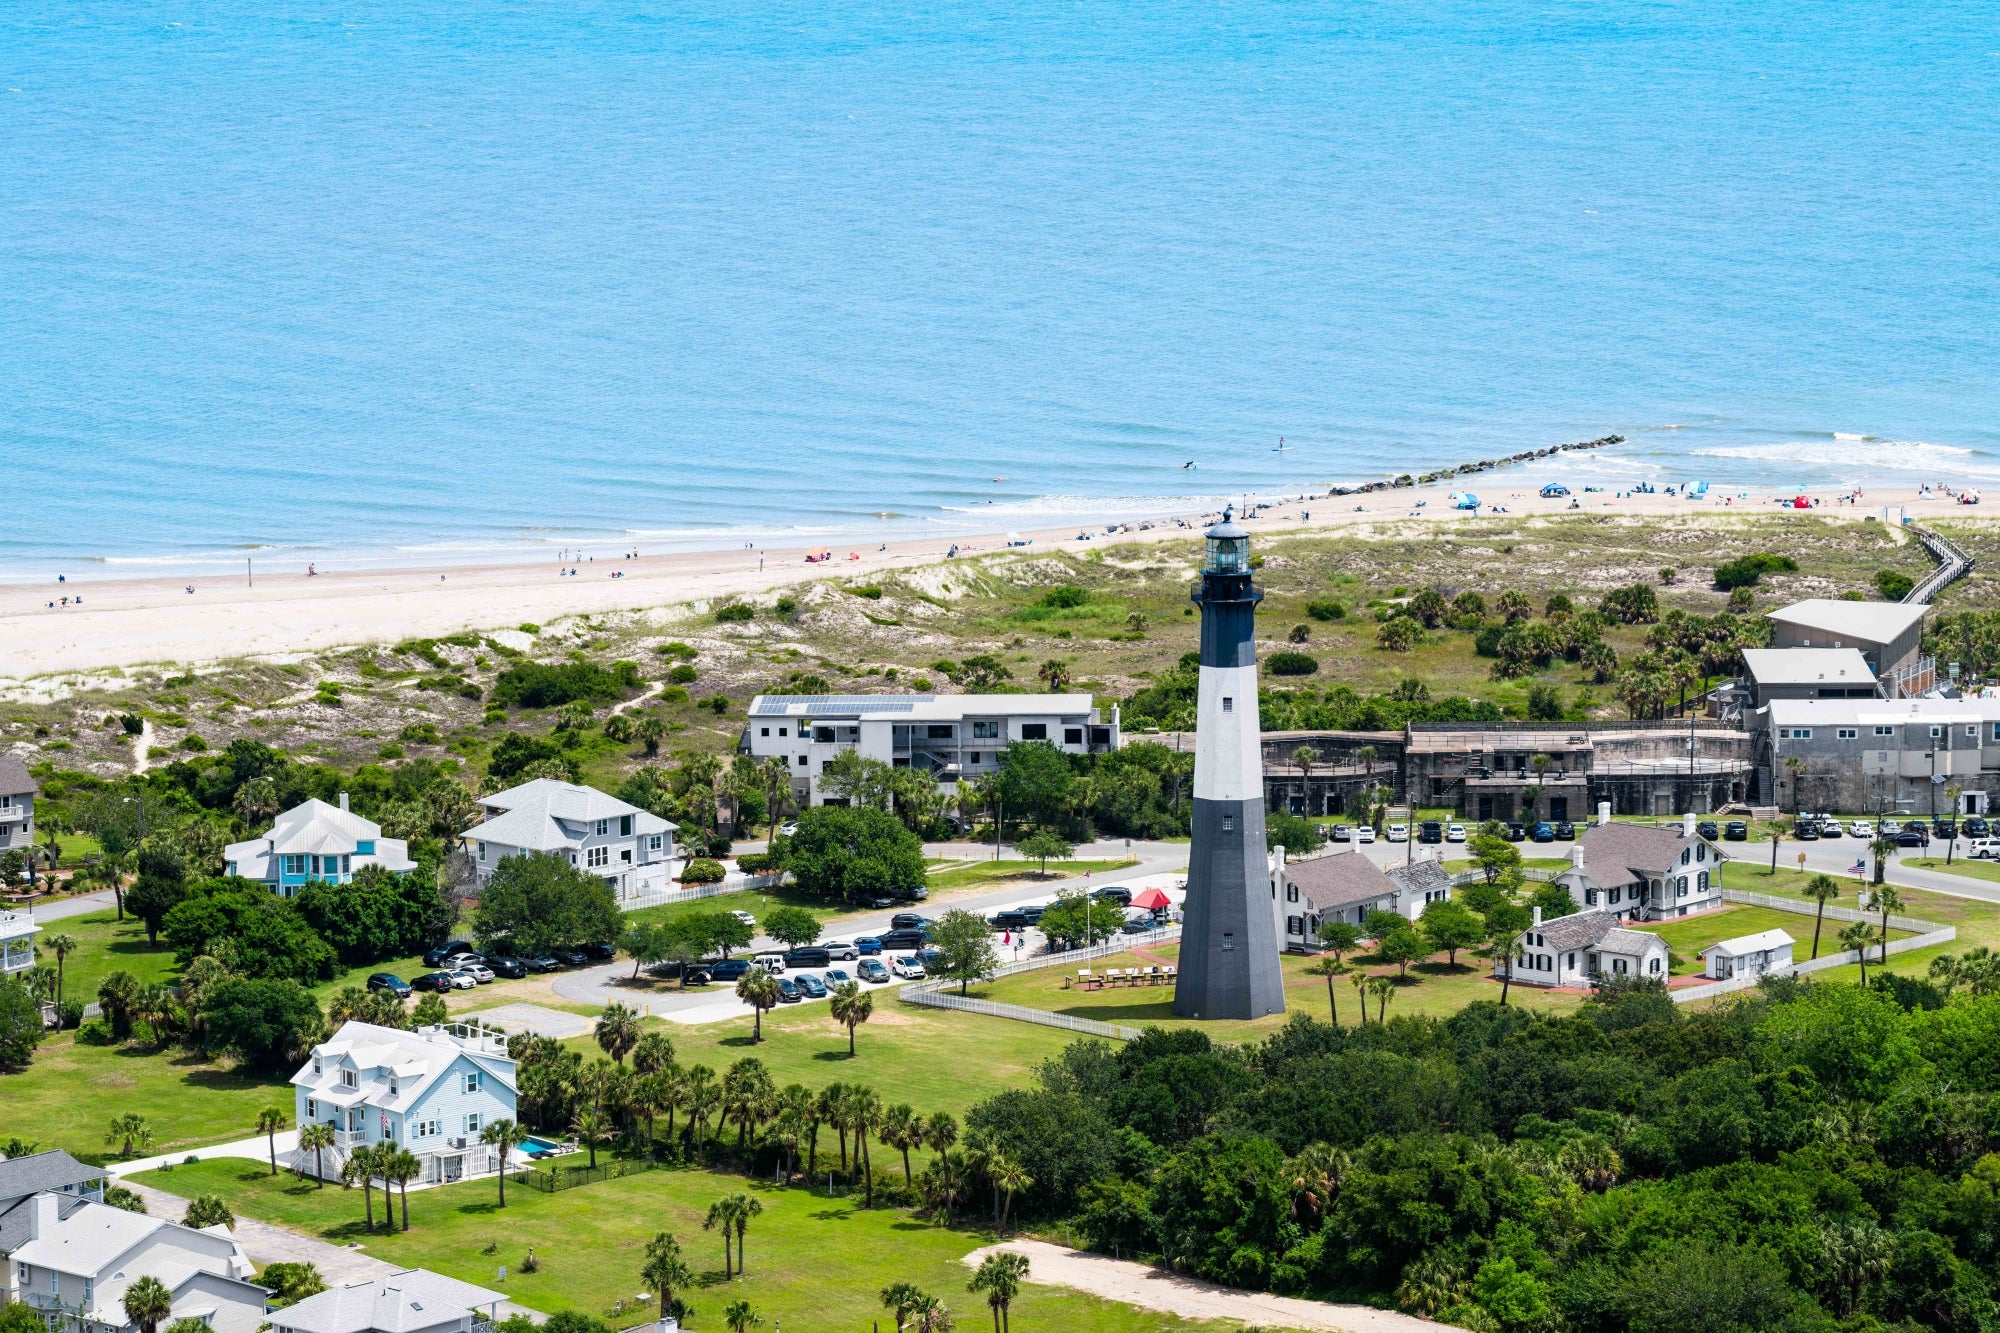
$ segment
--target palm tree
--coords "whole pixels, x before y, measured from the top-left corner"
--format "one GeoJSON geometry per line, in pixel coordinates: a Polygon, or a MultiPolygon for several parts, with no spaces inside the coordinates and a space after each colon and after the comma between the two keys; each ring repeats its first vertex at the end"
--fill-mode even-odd
{"type": "Polygon", "coordinates": [[[1803,895],[1815,901],[1817,908],[1812,953],[1812,958],[1817,959],[1825,904],[1830,900],[1838,897],[1840,892],[1838,882],[1825,873],[1817,873],[1809,879],[1803,890],[1803,895]]]}
{"type": "Polygon", "coordinates": [[[146,1275],[138,1278],[127,1287],[121,1302],[126,1318],[137,1326],[141,1333],[157,1333],[160,1324],[172,1315],[172,1294],[156,1277],[146,1275]]]}
{"type": "Polygon", "coordinates": [[[737,1238],[736,1251],[737,1272],[741,1276],[747,1269],[747,1257],[746,1234],[750,1220],[762,1213],[763,1207],[760,1200],[746,1193],[739,1192],[734,1198],[738,1201],[731,1215],[737,1238]]]}
{"type": "Polygon", "coordinates": [[[635,737],[644,745],[646,757],[651,758],[658,755],[661,742],[666,734],[666,725],[664,720],[655,713],[646,713],[639,718],[634,728],[635,737]]]}
{"type": "Polygon", "coordinates": [[[342,1170],[343,1183],[351,1185],[357,1181],[363,1186],[367,1231],[373,1234],[372,1205],[372,1189],[378,1169],[378,1149],[365,1144],[356,1146],[350,1150],[342,1170]]]}
{"type": "Polygon", "coordinates": [[[807,1175],[809,1180],[816,1174],[817,1139],[820,1128],[824,1125],[835,1123],[839,1106],[845,1094],[845,1085],[836,1081],[822,1088],[814,1100],[812,1111],[807,1123],[808,1145],[807,1175]]]}
{"type": "Polygon", "coordinates": [[[1060,659],[1048,659],[1039,668],[1037,674],[1052,695],[1067,692],[1072,678],[1069,663],[1060,659]]]}
{"type": "Polygon", "coordinates": [[[922,1145],[922,1121],[908,1104],[897,1104],[888,1107],[885,1111],[879,1135],[884,1145],[900,1152],[905,1171],[906,1187],[914,1187],[909,1155],[911,1150],[922,1145]]]}
{"type": "Polygon", "coordinates": [[[627,1053],[631,1051],[640,1039],[638,1015],[635,1011],[621,1003],[612,1003],[607,1005],[597,1021],[594,1034],[598,1045],[622,1067],[627,1053]]]}
{"type": "Polygon", "coordinates": [[[784,760],[778,756],[764,761],[757,770],[764,789],[770,826],[769,840],[775,840],[782,819],[783,809],[792,791],[792,775],[784,760]]]}
{"type": "Polygon", "coordinates": [[[724,1316],[725,1324],[731,1333],[744,1333],[763,1322],[748,1301],[740,1299],[725,1307],[724,1316]]]}
{"type": "Polygon", "coordinates": [[[1307,799],[1309,806],[1311,772],[1318,759],[1317,751],[1311,745],[1299,745],[1291,752],[1291,760],[1301,773],[1303,793],[1307,799]]]}
{"type": "Polygon", "coordinates": [[[857,981],[847,981],[834,986],[830,1000],[830,1015],[846,1027],[849,1037],[849,1058],[855,1056],[855,1029],[871,1017],[873,1004],[872,992],[863,992],[857,981]]]}
{"type": "Polygon", "coordinates": [[[725,1246],[725,1280],[734,1275],[733,1249],[734,1239],[734,1215],[738,1200],[747,1196],[732,1194],[716,1201],[710,1205],[703,1223],[703,1230],[720,1230],[725,1246]]]}
{"type": "Polygon", "coordinates": [[[776,1006],[779,1000],[779,990],[776,979],[772,974],[759,967],[753,967],[738,981],[735,992],[738,999],[752,1006],[755,1013],[753,1043],[761,1043],[761,1016],[763,1012],[776,1006]]]}
{"type": "Polygon", "coordinates": [[[64,980],[64,966],[67,956],[79,947],[77,940],[66,934],[56,934],[43,941],[43,946],[55,954],[57,960],[56,979],[56,999],[59,1004],[63,998],[64,980]]]}
{"type": "Polygon", "coordinates": [[[588,1167],[593,1170],[596,1165],[595,1156],[598,1144],[608,1141],[614,1137],[614,1131],[606,1116],[595,1105],[578,1110],[573,1118],[571,1132],[587,1147],[589,1155],[588,1167]]]}
{"type": "Polygon", "coordinates": [[[871,1089],[864,1086],[851,1089],[847,1099],[848,1122],[855,1138],[857,1155],[864,1175],[864,1207],[872,1208],[872,1158],[868,1149],[868,1138],[881,1126],[884,1109],[880,1096],[871,1089]]]}
{"type": "MultiPolygon", "coordinates": [[[[1363,971],[1356,970],[1350,977],[1350,981],[1357,992],[1357,997],[1361,1012],[1360,1023],[1364,1028],[1368,1020],[1367,1013],[1367,998],[1369,994],[1370,977],[1363,971]]],[[[1503,1004],[1505,1001],[1505,986],[1503,977],[1503,1004]]]]}
{"type": "Polygon", "coordinates": [[[129,1159],[137,1148],[143,1149],[152,1146],[152,1132],[145,1118],[135,1113],[128,1113],[112,1119],[106,1139],[107,1145],[120,1144],[120,1159],[129,1159]]]}
{"type": "Polygon", "coordinates": [[[1838,940],[1844,950],[1857,951],[1859,958],[1861,985],[1866,987],[1866,952],[1873,932],[1865,921],[1851,923],[1841,931],[1838,940]]]}
{"type": "Polygon", "coordinates": [[[1889,920],[1890,914],[1902,911],[1904,904],[1895,886],[1885,884],[1875,887],[1871,907],[1880,913],[1880,938],[1883,950],[1882,959],[1886,967],[1889,920]]]}
{"type": "Polygon", "coordinates": [[[706,1066],[697,1065],[688,1070],[686,1084],[686,1101],[688,1112],[686,1131],[690,1145],[701,1133],[708,1120],[719,1107],[721,1094],[714,1072],[706,1066]]]}
{"type": "Polygon", "coordinates": [[[270,777],[257,777],[244,782],[237,790],[232,803],[235,812],[249,833],[255,833],[265,817],[275,813],[279,804],[279,796],[275,782],[270,777]]]}
{"type": "Polygon", "coordinates": [[[421,1161],[406,1149],[394,1144],[385,1144],[380,1167],[385,1183],[385,1215],[388,1211],[388,1189],[393,1184],[398,1188],[401,1197],[402,1231],[407,1232],[409,1228],[407,1183],[421,1175],[423,1168],[421,1161]]]}
{"type": "Polygon", "coordinates": [[[331,1124],[315,1122],[299,1127],[299,1146],[301,1150],[309,1149],[314,1153],[316,1185],[320,1188],[324,1187],[324,1175],[321,1163],[323,1150],[332,1147],[336,1141],[336,1132],[331,1124]]]}
{"type": "Polygon", "coordinates": [[[1019,1163],[998,1155],[988,1160],[987,1173],[1004,1197],[998,1222],[1000,1229],[1005,1234],[1011,1210],[1012,1198],[1033,1185],[1034,1180],[1019,1163]]]}
{"type": "Polygon", "coordinates": [[[274,1177],[277,1173],[275,1154],[275,1134],[287,1126],[288,1121],[284,1111],[273,1105],[260,1111],[256,1124],[257,1131],[266,1133],[269,1147],[270,1163],[270,1172],[274,1177]]]}
{"type": "Polygon", "coordinates": [[[1337,956],[1323,955],[1307,966],[1306,971],[1310,974],[1324,977],[1326,981],[1330,1008],[1330,1020],[1334,1025],[1338,1025],[1337,1008],[1333,978],[1338,975],[1344,974],[1347,969],[1337,956]]]}
{"type": "Polygon", "coordinates": [[[1893,839],[1879,835],[1868,845],[1875,858],[1872,881],[1875,886],[1884,885],[1887,859],[1896,851],[1896,844],[1893,839]]]}
{"type": "Polygon", "coordinates": [[[755,1147],[755,1130],[769,1114],[775,1101],[775,1086],[763,1063],[751,1056],[734,1063],[724,1076],[722,1084],[722,1100],[725,1113],[738,1127],[738,1152],[755,1147]]]}
{"type": "Polygon", "coordinates": [[[990,1308],[994,1311],[996,1331],[1011,1327],[1008,1318],[1010,1304],[1029,1271],[1030,1262],[1027,1256],[1009,1251],[1000,1251],[987,1256],[976,1271],[968,1286],[968,1291],[986,1291],[990,1308]]]}
{"type": "Polygon", "coordinates": [[[673,1300],[673,1291],[692,1285],[693,1275],[683,1257],[677,1239],[668,1233],[659,1231],[646,1246],[646,1261],[641,1271],[642,1282],[657,1294],[660,1313],[664,1316],[673,1300]]]}
{"type": "Polygon", "coordinates": [[[1377,999],[1379,1021],[1386,1023],[1386,1007],[1396,988],[1396,979],[1384,976],[1373,980],[1370,987],[1377,999]]]}
{"type": "Polygon", "coordinates": [[[511,1151],[527,1139],[528,1131],[512,1119],[502,1118],[487,1122],[481,1132],[481,1142],[498,1148],[500,1158],[498,1175],[499,1193],[499,1207],[506,1207],[505,1184],[511,1151]]]}
{"type": "Polygon", "coordinates": [[[1778,851],[1779,847],[1785,836],[1786,828],[1782,822],[1774,821],[1769,830],[1768,835],[1772,850],[1770,873],[1775,876],[1778,851]]]}
{"type": "Polygon", "coordinates": [[[632,1051],[632,1067],[637,1073],[648,1074],[662,1072],[673,1065],[675,1052],[671,1039],[661,1032],[655,1031],[640,1035],[632,1051]]]}
{"type": "Polygon", "coordinates": [[[1789,756],[1783,761],[1783,765],[1790,780],[1794,805],[1794,817],[1798,815],[1802,808],[1802,781],[1806,768],[1806,762],[1799,756],[1789,756]]]}

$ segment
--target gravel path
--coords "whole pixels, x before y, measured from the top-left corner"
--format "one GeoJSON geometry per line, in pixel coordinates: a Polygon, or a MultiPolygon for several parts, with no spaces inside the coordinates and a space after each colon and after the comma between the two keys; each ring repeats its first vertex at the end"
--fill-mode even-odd
{"type": "Polygon", "coordinates": [[[1229,1289],[1133,1262],[1080,1252],[1039,1241],[1019,1240],[977,1250],[965,1256],[963,1263],[975,1268],[987,1255],[1000,1250],[1017,1252],[1031,1259],[1028,1282],[1069,1287],[1111,1300],[1192,1319],[1233,1319],[1254,1326],[1298,1329],[1329,1333],[1438,1333],[1440,1325],[1408,1315],[1361,1306],[1332,1304],[1229,1289]]]}

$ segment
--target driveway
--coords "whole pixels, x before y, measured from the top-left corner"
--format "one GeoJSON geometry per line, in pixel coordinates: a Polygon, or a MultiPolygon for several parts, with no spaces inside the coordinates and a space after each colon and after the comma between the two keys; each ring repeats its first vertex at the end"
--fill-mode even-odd
{"type": "Polygon", "coordinates": [[[37,923],[44,924],[59,919],[115,909],[117,899],[107,890],[86,895],[66,898],[35,904],[30,910],[32,918],[37,923]]]}
{"type": "Polygon", "coordinates": [[[1354,1305],[1340,1305],[1230,1289],[1138,1263],[1085,1253],[1038,1241],[1018,1240],[974,1250],[962,1262],[974,1269],[988,1254],[1008,1250],[1030,1259],[1027,1282],[1068,1287],[1109,1300],[1192,1319],[1231,1319],[1253,1327],[1301,1329],[1329,1333],[1438,1333],[1441,1325],[1409,1315],[1354,1305]]]}

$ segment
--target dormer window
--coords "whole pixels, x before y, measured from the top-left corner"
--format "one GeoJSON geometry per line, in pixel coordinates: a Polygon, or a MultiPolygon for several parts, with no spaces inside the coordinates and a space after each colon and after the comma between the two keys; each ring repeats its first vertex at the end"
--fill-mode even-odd
{"type": "Polygon", "coordinates": [[[358,1072],[351,1068],[341,1068],[339,1081],[341,1086],[348,1088],[358,1088],[358,1072]]]}

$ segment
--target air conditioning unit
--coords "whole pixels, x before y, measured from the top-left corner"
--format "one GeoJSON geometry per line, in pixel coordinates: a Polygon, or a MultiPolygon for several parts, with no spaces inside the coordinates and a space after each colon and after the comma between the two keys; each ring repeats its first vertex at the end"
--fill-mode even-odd
{"type": "Polygon", "coordinates": [[[468,1145],[468,1139],[462,1136],[449,1139],[449,1145],[454,1148],[459,1149],[465,1149],[468,1145]]]}

